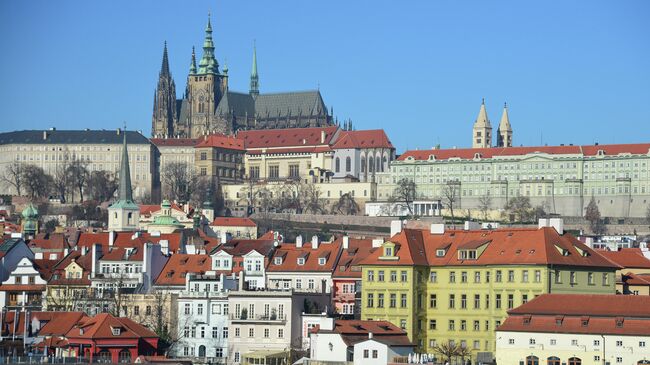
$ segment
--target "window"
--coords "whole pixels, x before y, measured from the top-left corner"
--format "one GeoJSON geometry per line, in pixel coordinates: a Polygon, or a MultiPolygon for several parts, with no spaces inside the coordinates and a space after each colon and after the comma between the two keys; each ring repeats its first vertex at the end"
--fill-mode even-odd
{"type": "Polygon", "coordinates": [[[389,304],[390,308],[395,308],[396,306],[396,294],[392,293],[390,295],[390,302],[389,304]]]}
{"type": "Polygon", "coordinates": [[[401,329],[406,330],[407,326],[407,321],[405,319],[401,319],[400,322],[400,327],[401,329]]]}
{"type": "Polygon", "coordinates": [[[240,337],[240,329],[241,328],[237,327],[235,329],[235,337],[240,337]]]}
{"type": "Polygon", "coordinates": [[[550,341],[550,345],[554,345],[553,346],[557,344],[557,340],[555,339],[551,339],[550,341]]]}
{"type": "Polygon", "coordinates": [[[276,166],[269,166],[269,172],[268,177],[271,179],[278,179],[279,177],[279,166],[275,165],[276,166]]]}
{"type": "Polygon", "coordinates": [[[289,165],[289,177],[295,178],[299,177],[299,165],[295,164],[291,164],[293,165],[289,165]]]}
{"type": "Polygon", "coordinates": [[[302,266],[303,265],[305,264],[305,259],[304,257],[301,257],[297,258],[297,264],[302,266]]]}
{"type": "Polygon", "coordinates": [[[278,338],[284,338],[284,329],[280,328],[279,330],[278,328],[278,338]]]}
{"type": "Polygon", "coordinates": [[[365,358],[369,358],[369,351],[368,349],[364,349],[363,356],[365,358]]]}
{"type": "Polygon", "coordinates": [[[200,160],[207,160],[207,152],[201,152],[200,155],[200,160]]]}
{"type": "Polygon", "coordinates": [[[602,276],[602,280],[603,286],[608,286],[609,284],[609,277],[607,273],[603,273],[602,276]]]}
{"type": "Polygon", "coordinates": [[[429,330],[436,330],[437,326],[436,320],[429,320],[429,330]]]}
{"type": "Polygon", "coordinates": [[[474,331],[480,331],[480,322],[477,320],[476,319],[473,323],[473,327],[474,331]]]}
{"type": "Polygon", "coordinates": [[[379,270],[378,273],[378,280],[379,282],[383,282],[384,280],[384,272],[383,270],[379,270]]]}
{"type": "Polygon", "coordinates": [[[596,346],[600,346],[600,340],[594,340],[593,342],[593,346],[598,347],[596,346]]]}
{"type": "Polygon", "coordinates": [[[452,270],[449,274],[449,283],[455,283],[456,279],[455,272],[453,271],[452,270]]]}
{"type": "Polygon", "coordinates": [[[502,274],[501,270],[497,270],[496,272],[495,281],[497,282],[501,282],[502,280],[502,274]]]}
{"type": "Polygon", "coordinates": [[[616,343],[616,347],[622,347],[623,345],[623,341],[619,340],[617,340],[616,343]]]}
{"type": "Polygon", "coordinates": [[[249,337],[254,337],[255,333],[254,328],[249,328],[249,337]]]}
{"type": "Polygon", "coordinates": [[[474,282],[476,283],[480,283],[481,279],[481,273],[478,271],[477,270],[474,274],[474,282]]]}
{"type": "Polygon", "coordinates": [[[514,282],[515,280],[515,275],[514,270],[509,270],[508,273],[508,282],[514,282]]]}
{"type": "Polygon", "coordinates": [[[461,273],[461,282],[463,283],[467,283],[468,279],[467,274],[468,273],[464,271],[462,272],[461,273]]]}
{"type": "Polygon", "coordinates": [[[449,308],[455,308],[455,294],[450,294],[449,297],[449,308]]]}
{"type": "Polygon", "coordinates": [[[522,282],[527,283],[529,280],[528,274],[528,270],[523,270],[522,275],[522,282]]]}
{"type": "Polygon", "coordinates": [[[376,358],[374,359],[378,358],[378,350],[372,350],[372,358],[376,358]]]}
{"type": "Polygon", "coordinates": [[[407,271],[401,271],[401,281],[403,282],[407,282],[407,271]]]}
{"type": "Polygon", "coordinates": [[[475,294],[474,297],[474,309],[480,309],[480,296],[479,294],[475,294]]]}
{"type": "Polygon", "coordinates": [[[589,272],[588,275],[588,285],[595,285],[594,273],[593,272],[589,272]]]}
{"type": "Polygon", "coordinates": [[[526,358],[526,365],[539,365],[539,358],[535,356],[531,355],[527,357],[526,358]]]}
{"type": "Polygon", "coordinates": [[[449,320],[448,327],[449,330],[451,331],[455,330],[455,320],[449,320]]]}
{"type": "Polygon", "coordinates": [[[541,270],[535,270],[535,282],[537,283],[541,282],[541,270]]]}
{"type": "MultiPolygon", "coordinates": [[[[197,306],[197,313],[198,315],[202,315],[203,313],[203,304],[201,303],[200,302],[197,306]]],[[[150,306],[149,309],[150,311],[150,306]]]]}
{"type": "Polygon", "coordinates": [[[338,173],[340,172],[340,158],[338,157],[336,157],[335,162],[335,172],[338,173]]]}
{"type": "Polygon", "coordinates": [[[391,271],[390,274],[390,281],[392,282],[396,282],[397,280],[397,272],[395,271],[391,271]]]}
{"type": "Polygon", "coordinates": [[[218,327],[212,327],[212,338],[218,338],[218,327]]]}
{"type": "Polygon", "coordinates": [[[378,303],[377,307],[379,308],[383,308],[384,306],[384,295],[383,293],[379,293],[378,296],[378,303]]]}
{"type": "Polygon", "coordinates": [[[227,337],[228,339],[228,327],[223,327],[222,332],[222,338],[226,339],[227,337]]]}
{"type": "Polygon", "coordinates": [[[466,331],[466,320],[461,320],[460,325],[460,330],[462,331],[466,331]]]}
{"type": "Polygon", "coordinates": [[[574,346],[578,346],[578,340],[576,339],[572,339],[571,341],[571,345],[574,346]]]}
{"type": "Polygon", "coordinates": [[[568,359],[568,365],[581,365],[581,359],[576,357],[573,357],[568,359]]]}
{"type": "Polygon", "coordinates": [[[351,159],[350,157],[346,157],[346,162],[345,171],[347,172],[351,172],[351,159]]]}
{"type": "Polygon", "coordinates": [[[462,294],[461,297],[461,309],[467,309],[467,296],[466,294],[462,294]]]}
{"type": "Polygon", "coordinates": [[[514,308],[514,295],[512,294],[508,294],[508,309],[510,309],[514,308]]]}
{"type": "Polygon", "coordinates": [[[405,294],[401,294],[401,306],[402,308],[407,307],[407,295],[405,294]]]}
{"type": "Polygon", "coordinates": [[[577,283],[577,275],[575,271],[571,271],[570,274],[570,284],[572,285],[576,285],[577,283]]]}
{"type": "Polygon", "coordinates": [[[367,298],[367,307],[370,308],[374,307],[374,294],[370,293],[368,293],[367,298]]]}
{"type": "Polygon", "coordinates": [[[623,358],[621,357],[616,357],[616,363],[621,363],[623,362],[623,358]]]}
{"type": "Polygon", "coordinates": [[[372,270],[368,270],[367,275],[367,280],[370,281],[374,281],[374,271],[372,270]]]}
{"type": "Polygon", "coordinates": [[[640,341],[639,343],[639,347],[646,347],[646,342],[644,341],[640,341]]]}
{"type": "Polygon", "coordinates": [[[429,279],[431,283],[433,283],[437,282],[437,272],[433,271],[431,272],[430,273],[430,279],[429,279]]]}
{"type": "Polygon", "coordinates": [[[215,353],[215,357],[220,358],[224,357],[223,356],[223,348],[216,348],[215,353]]]}
{"type": "Polygon", "coordinates": [[[501,307],[501,294],[496,294],[495,305],[496,309],[500,309],[501,307]]]}

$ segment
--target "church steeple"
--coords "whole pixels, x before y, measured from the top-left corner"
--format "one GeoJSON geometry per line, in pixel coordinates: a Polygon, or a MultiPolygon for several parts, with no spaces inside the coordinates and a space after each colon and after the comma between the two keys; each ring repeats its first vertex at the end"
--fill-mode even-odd
{"type": "Polygon", "coordinates": [[[189,74],[192,75],[196,74],[197,71],[196,62],[195,50],[194,45],[192,48],[191,61],[190,67],[189,74]]]}
{"type": "Polygon", "coordinates": [[[258,96],[259,94],[259,80],[257,67],[256,46],[254,42],[253,55],[253,59],[250,80],[250,89],[249,93],[254,97],[258,96]]]}
{"type": "Polygon", "coordinates": [[[120,172],[119,193],[119,200],[129,201],[133,202],[132,193],[132,188],[131,184],[129,163],[128,159],[127,140],[126,136],[127,134],[126,129],[123,133],[123,144],[121,162],[120,172]]]}
{"type": "Polygon", "coordinates": [[[123,133],[123,141],[121,161],[119,175],[119,191],[118,200],[113,203],[108,209],[109,213],[108,225],[109,230],[114,231],[132,231],[138,229],[139,221],[139,206],[134,202],[131,183],[129,163],[127,143],[127,134],[126,130],[122,131],[118,129],[118,133],[123,133]]]}
{"type": "Polygon", "coordinates": [[[513,131],[509,119],[507,103],[504,103],[503,113],[501,119],[498,129],[497,134],[497,147],[512,147],[512,137],[513,131]]]}
{"type": "Polygon", "coordinates": [[[209,73],[218,74],[218,63],[214,55],[214,51],[215,47],[212,38],[212,29],[211,25],[210,14],[208,14],[208,21],[205,32],[206,33],[204,42],[203,47],[203,55],[201,60],[199,64],[199,74],[205,74],[209,73]]]}
{"type": "Polygon", "coordinates": [[[170,75],[168,59],[168,57],[167,44],[165,40],[164,45],[163,58],[161,68],[160,75],[170,75]]]}
{"type": "Polygon", "coordinates": [[[472,144],[473,148],[483,148],[492,146],[492,137],[491,133],[492,129],[490,122],[488,118],[484,100],[483,98],[478,116],[474,124],[473,129],[473,135],[472,144]]]}
{"type": "Polygon", "coordinates": [[[161,68],[158,83],[154,96],[154,103],[152,119],[152,136],[166,136],[173,135],[173,131],[174,125],[177,121],[176,97],[175,84],[170,71],[167,44],[165,40],[161,68]]]}

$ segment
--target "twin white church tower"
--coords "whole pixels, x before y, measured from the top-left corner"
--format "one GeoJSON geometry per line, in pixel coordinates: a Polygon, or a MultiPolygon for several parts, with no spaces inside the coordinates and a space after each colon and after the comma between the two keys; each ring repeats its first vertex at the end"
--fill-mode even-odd
{"type": "MultiPolygon", "coordinates": [[[[484,100],[483,99],[478,116],[473,127],[472,148],[487,148],[492,147],[492,127],[487,114],[484,100]]],[[[512,147],[512,139],[513,131],[509,119],[507,106],[505,103],[502,115],[497,132],[497,138],[496,147],[512,147]]]]}

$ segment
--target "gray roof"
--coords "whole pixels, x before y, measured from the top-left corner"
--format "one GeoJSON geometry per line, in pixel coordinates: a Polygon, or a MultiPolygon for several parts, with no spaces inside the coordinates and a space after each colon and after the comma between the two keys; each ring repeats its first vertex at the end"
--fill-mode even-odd
{"type": "Polygon", "coordinates": [[[189,103],[187,99],[177,99],[176,101],[177,109],[178,121],[182,123],[184,123],[185,120],[189,118],[189,112],[190,108],[189,103]]]}
{"type": "MultiPolygon", "coordinates": [[[[118,134],[116,130],[24,130],[2,133],[0,133],[0,145],[7,144],[123,144],[123,131],[118,134]]],[[[150,144],[150,141],[140,133],[135,131],[127,131],[126,134],[127,143],[132,144],[150,144]]]]}
{"type": "Polygon", "coordinates": [[[327,114],[326,108],[319,91],[314,90],[312,91],[296,92],[261,94],[255,99],[255,111],[258,116],[263,118],[267,117],[286,116],[290,115],[295,116],[323,115],[327,114]]]}
{"type": "Polygon", "coordinates": [[[254,98],[248,93],[233,92],[229,91],[221,100],[216,111],[216,115],[225,115],[232,111],[235,116],[243,116],[247,114],[249,117],[256,116],[259,118],[273,118],[278,117],[283,118],[289,116],[308,116],[313,115],[322,116],[327,114],[326,107],[318,90],[312,91],[294,92],[261,94],[254,98]]]}

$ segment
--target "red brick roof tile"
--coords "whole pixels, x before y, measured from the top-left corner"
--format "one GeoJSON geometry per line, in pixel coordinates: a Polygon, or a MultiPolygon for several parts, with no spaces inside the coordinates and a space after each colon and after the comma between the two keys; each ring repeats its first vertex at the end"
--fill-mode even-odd
{"type": "Polygon", "coordinates": [[[202,255],[179,254],[175,254],[170,257],[158,276],[155,282],[155,285],[165,286],[169,285],[180,286],[184,286],[186,282],[186,275],[190,273],[204,274],[206,272],[211,270],[212,265],[210,256],[206,254],[202,255]]]}
{"type": "Polygon", "coordinates": [[[650,269],[650,260],[644,256],[639,248],[623,248],[617,251],[598,251],[601,255],[605,257],[612,262],[616,264],[625,268],[637,268],[650,269]]]}
{"type": "Polygon", "coordinates": [[[282,147],[295,146],[314,146],[329,145],[339,129],[335,126],[329,127],[299,128],[276,129],[270,130],[251,130],[238,132],[237,137],[244,140],[246,149],[282,147]],[[321,143],[321,132],[325,132],[325,141],[321,143]]]}
{"type": "Polygon", "coordinates": [[[258,225],[254,221],[249,218],[231,217],[216,217],[210,225],[213,226],[236,226],[255,227],[258,225]]]}
{"type": "Polygon", "coordinates": [[[304,243],[302,247],[298,248],[295,244],[287,243],[283,243],[276,248],[274,255],[267,268],[267,272],[298,272],[302,271],[319,272],[331,272],[335,267],[342,243],[338,240],[331,243],[324,242],[320,243],[316,249],[313,249],[311,241],[304,243]],[[327,257],[324,265],[319,265],[319,258],[327,257]],[[278,265],[273,258],[282,257],[282,263],[278,265]],[[298,265],[298,258],[303,257],[305,261],[303,265],[298,265]]]}
{"type": "Polygon", "coordinates": [[[394,148],[388,137],[383,129],[378,129],[374,130],[346,131],[341,131],[339,136],[332,146],[333,149],[370,148],[383,148],[392,149],[394,148]]]}
{"type": "Polygon", "coordinates": [[[198,143],[196,144],[195,148],[213,147],[220,148],[243,151],[245,150],[244,145],[244,140],[239,136],[228,136],[221,134],[213,134],[200,138],[198,143]]]}

